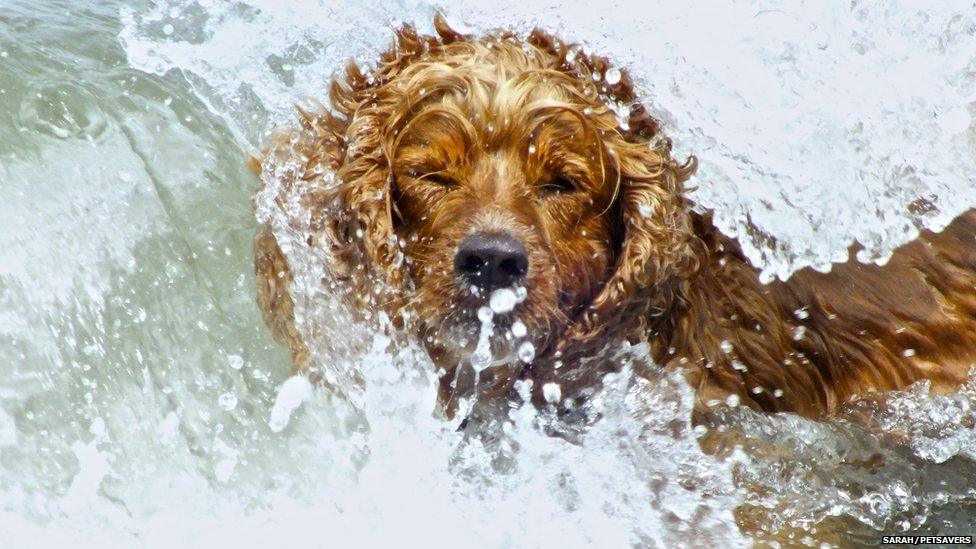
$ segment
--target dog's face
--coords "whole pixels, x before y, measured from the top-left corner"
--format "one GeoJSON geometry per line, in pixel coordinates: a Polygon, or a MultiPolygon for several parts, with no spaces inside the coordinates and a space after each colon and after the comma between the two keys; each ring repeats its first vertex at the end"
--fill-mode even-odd
{"type": "MultiPolygon", "coordinates": [[[[515,91],[507,75],[485,79],[479,93],[444,92],[419,105],[405,123],[393,152],[393,190],[396,232],[406,243],[407,265],[416,290],[410,302],[428,329],[428,336],[454,354],[468,355],[477,345],[487,307],[493,310],[491,342],[495,362],[511,361],[517,344],[527,341],[540,350],[588,303],[606,278],[616,248],[614,196],[617,182],[609,179],[601,143],[578,113],[566,112],[568,81],[546,84],[518,74],[528,86],[515,91]]],[[[466,70],[483,71],[478,66],[456,68],[462,78],[466,70]]]]}
{"type": "Polygon", "coordinates": [[[448,363],[463,362],[488,341],[494,363],[515,362],[515,351],[529,342],[538,355],[573,341],[597,341],[612,327],[648,328],[647,314],[669,306],[679,270],[691,268],[687,244],[690,227],[681,185],[694,169],[693,161],[682,166],[670,159],[670,143],[660,135],[658,125],[636,101],[626,72],[608,82],[603,77],[610,67],[606,60],[588,56],[539,31],[524,39],[508,35],[478,39],[460,35],[436,21],[439,37],[417,35],[408,26],[398,32],[398,43],[368,76],[354,66],[330,88],[335,114],[304,115],[305,136],[283,142],[283,149],[297,151],[306,162],[305,180],[332,169],[339,184],[309,198],[314,218],[319,215],[333,253],[332,274],[351,282],[379,277],[394,293],[375,300],[373,290],[354,290],[366,308],[390,302],[418,325],[427,348],[448,363]]]}

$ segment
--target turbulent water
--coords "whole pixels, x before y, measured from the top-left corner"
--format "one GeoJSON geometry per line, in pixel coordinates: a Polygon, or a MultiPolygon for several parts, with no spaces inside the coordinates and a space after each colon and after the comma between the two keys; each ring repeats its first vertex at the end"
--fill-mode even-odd
{"type": "Polygon", "coordinates": [[[428,30],[439,6],[453,23],[475,32],[500,27],[524,31],[537,24],[629,66],[649,107],[662,119],[678,150],[701,158],[696,195],[769,277],[845,259],[852,241],[865,245],[859,259],[879,261],[923,226],[939,228],[976,201],[976,12],[970,2],[912,3],[706,2],[689,6],[671,2],[591,3],[496,1],[435,4],[417,0],[283,4],[272,0],[129,3],[0,1],[0,546],[76,546],[456,546],[460,547],[746,545],[755,539],[816,545],[878,542],[880,533],[976,533],[976,381],[958,395],[930,398],[922,385],[883,401],[856,402],[846,417],[820,422],[732,409],[710,433],[690,425],[691,393],[678,379],[635,380],[628,365],[648,360],[642,347],[619,350],[622,373],[607,380],[585,429],[559,435],[548,410],[512,408],[504,425],[482,436],[458,433],[457,424],[434,418],[436,374],[421,350],[345,324],[335,302],[319,285],[300,286],[302,300],[320,314],[315,345],[328,342],[335,372],[358,372],[363,389],[330,393],[290,374],[289,356],[272,342],[255,305],[250,246],[257,224],[251,201],[259,181],[243,165],[273,127],[291,123],[293,102],[324,97],[327,78],[351,57],[369,63],[403,20],[428,30]]]}

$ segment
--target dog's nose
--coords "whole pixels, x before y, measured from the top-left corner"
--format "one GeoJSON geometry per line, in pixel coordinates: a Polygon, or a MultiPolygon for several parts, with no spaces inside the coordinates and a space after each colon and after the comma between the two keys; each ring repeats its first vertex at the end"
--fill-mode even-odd
{"type": "Polygon", "coordinates": [[[511,286],[525,277],[528,270],[528,255],[522,242],[510,234],[489,234],[479,233],[466,237],[459,246],[455,259],[455,271],[481,290],[488,291],[511,286]]]}

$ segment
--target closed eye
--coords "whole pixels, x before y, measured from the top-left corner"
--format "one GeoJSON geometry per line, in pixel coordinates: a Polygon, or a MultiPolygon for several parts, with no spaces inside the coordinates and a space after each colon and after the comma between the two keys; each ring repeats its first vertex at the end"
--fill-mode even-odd
{"type": "Polygon", "coordinates": [[[563,175],[557,175],[540,187],[539,191],[541,196],[546,197],[554,195],[565,194],[576,192],[579,188],[576,182],[567,176],[563,175]]]}
{"type": "Polygon", "coordinates": [[[455,179],[443,172],[432,172],[420,176],[419,179],[446,188],[453,188],[459,185],[455,179]]]}

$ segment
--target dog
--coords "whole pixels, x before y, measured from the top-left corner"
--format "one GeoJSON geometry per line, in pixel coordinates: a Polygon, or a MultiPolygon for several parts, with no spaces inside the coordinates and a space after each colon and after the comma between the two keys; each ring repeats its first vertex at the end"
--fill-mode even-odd
{"type": "MultiPolygon", "coordinates": [[[[299,109],[300,129],[277,133],[253,168],[271,170],[288,159],[296,166],[281,183],[310,211],[308,246],[327,252],[325,269],[358,311],[380,308],[419,340],[441,372],[440,400],[450,418],[462,396],[514,398],[516,380],[532,380],[532,400],[538,404],[554,401],[551,383],[559,384],[555,399],[585,399],[616,361],[597,359],[604,350],[647,343],[655,368],[679,369],[696,392],[699,409],[737,403],[768,412],[792,412],[814,418],[835,412],[855,395],[896,390],[925,379],[936,392],[952,391],[965,382],[976,359],[976,211],[964,213],[940,233],[923,231],[917,240],[898,249],[884,266],[851,262],[835,265],[829,274],[803,268],[786,281],[763,283],[734,240],[719,232],[685,195],[697,159],[676,160],[660,125],[639,102],[628,72],[540,30],[523,37],[506,32],[477,38],[456,32],[438,15],[434,35],[422,35],[407,25],[396,31],[396,41],[370,72],[352,65],[330,84],[331,109],[299,109]]],[[[291,350],[298,370],[308,368],[308,350],[295,326],[289,265],[272,231],[265,226],[254,241],[259,305],[274,336],[291,350]]]]}

